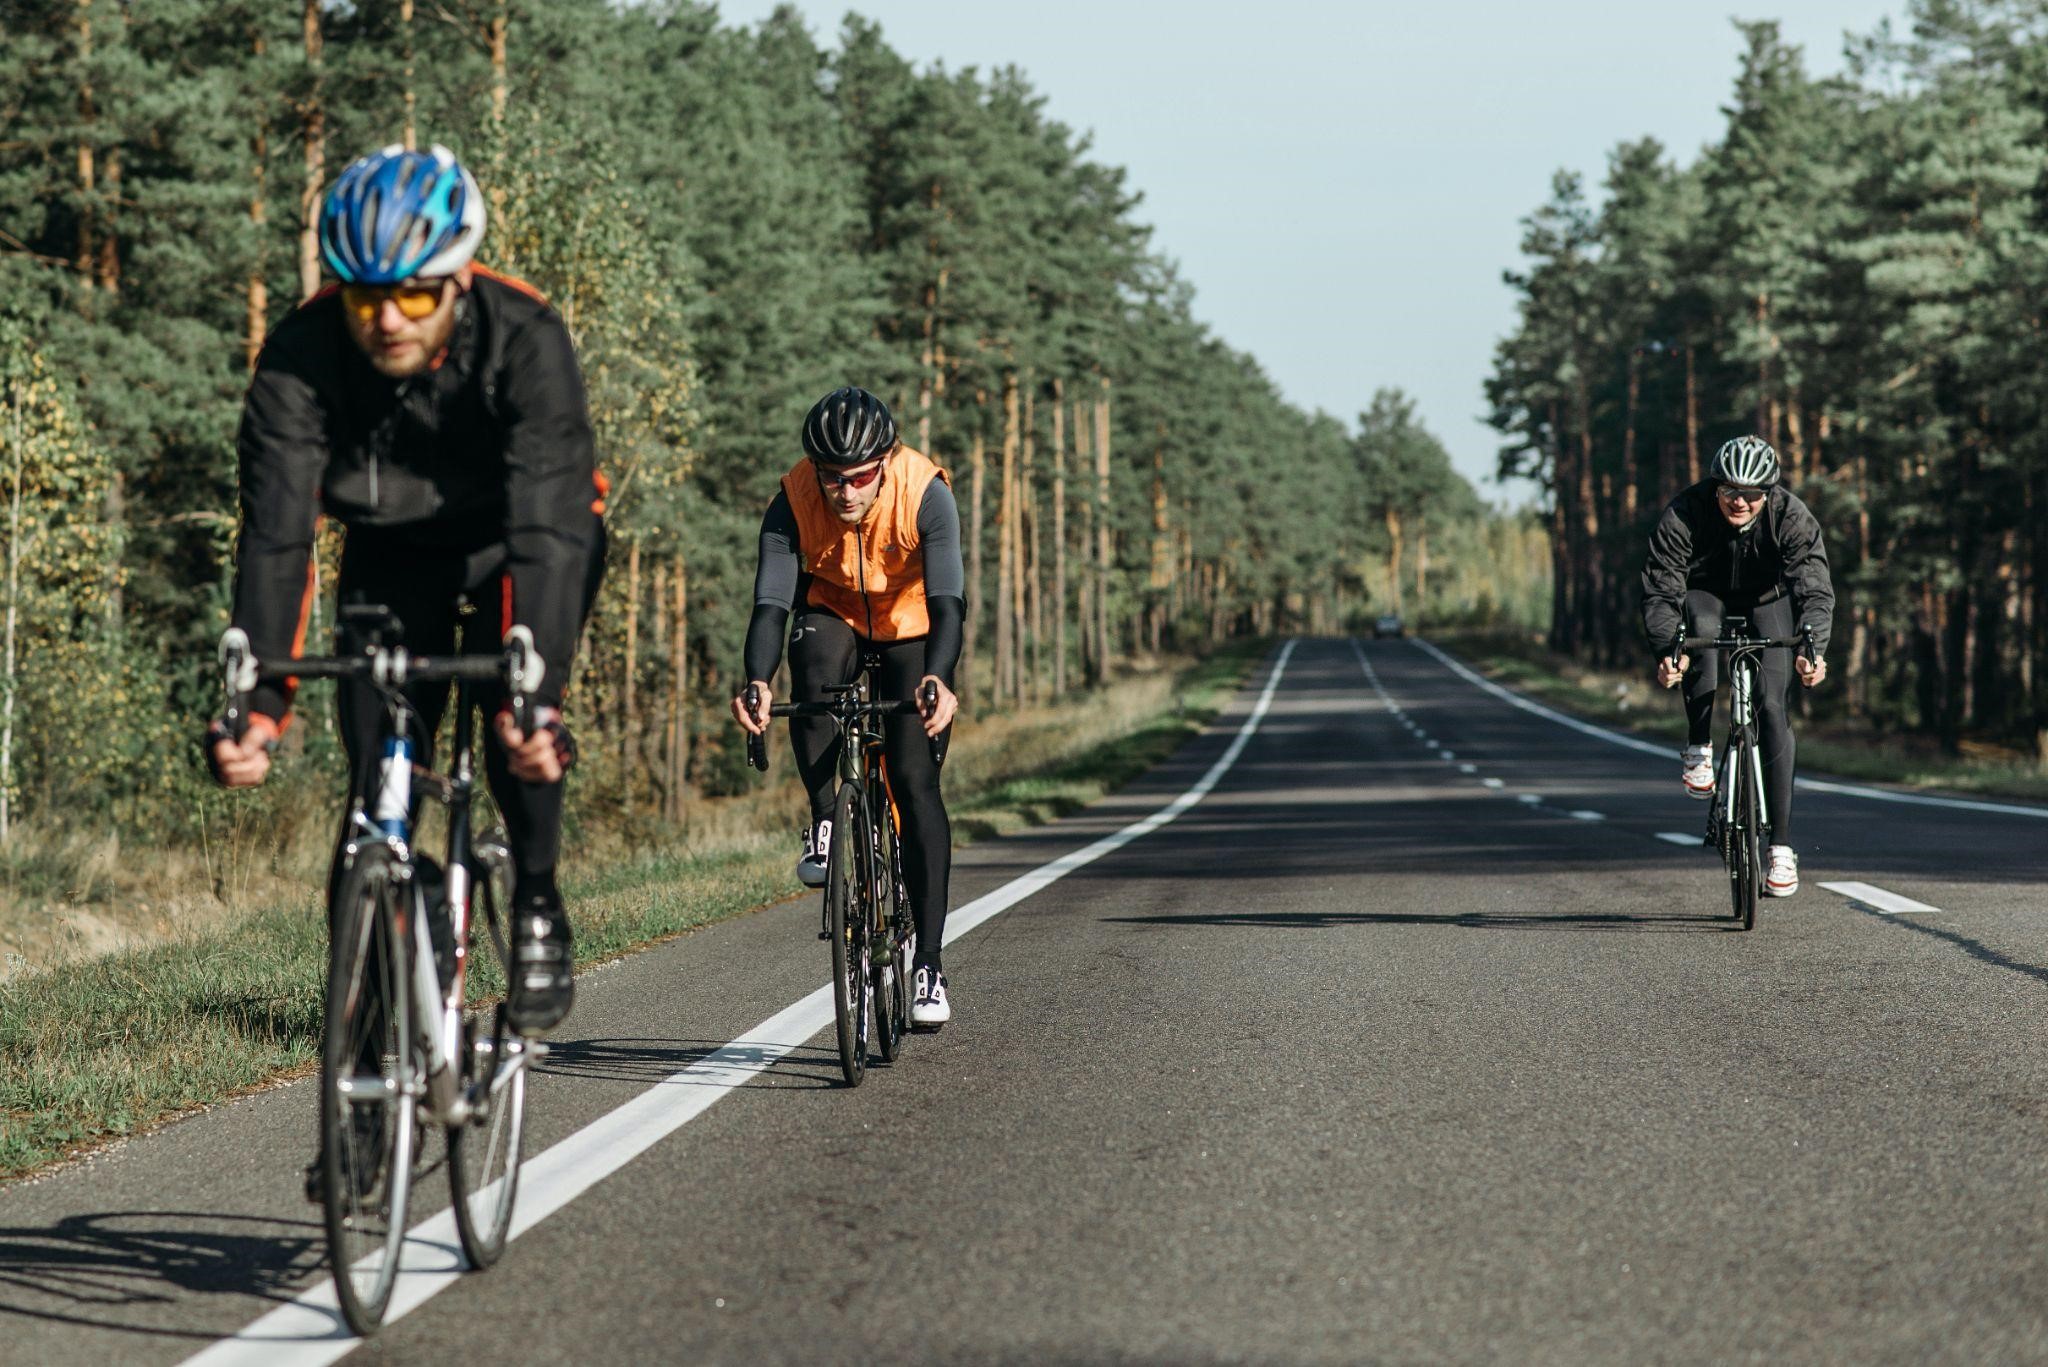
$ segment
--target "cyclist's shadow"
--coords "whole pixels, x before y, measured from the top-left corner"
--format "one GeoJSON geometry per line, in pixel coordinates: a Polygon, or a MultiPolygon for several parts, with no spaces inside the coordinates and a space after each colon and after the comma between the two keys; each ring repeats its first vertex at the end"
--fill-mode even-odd
{"type": "MultiPolygon", "coordinates": [[[[70,1216],[41,1228],[0,1227],[0,1316],[23,1316],[59,1323],[161,1336],[214,1340],[224,1331],[169,1309],[204,1295],[253,1296],[277,1302],[290,1301],[325,1262],[324,1234],[317,1220],[225,1215],[218,1212],[123,1211],[70,1216]],[[152,1322],[154,1307],[165,1307],[163,1322],[152,1322]]],[[[238,1309],[236,1325],[250,1317],[238,1309]]]]}
{"type": "MultiPolygon", "coordinates": [[[[749,1046],[744,1039],[728,1042],[611,1037],[550,1042],[548,1057],[534,1069],[538,1075],[625,1082],[654,1086],[670,1082],[692,1066],[720,1056],[739,1068],[760,1068],[759,1084],[808,1088],[835,1086],[840,1078],[838,1056],[833,1050],[802,1046],[770,1056],[767,1049],[749,1046]]],[[[724,1086],[723,1077],[706,1078],[724,1086]]]]}

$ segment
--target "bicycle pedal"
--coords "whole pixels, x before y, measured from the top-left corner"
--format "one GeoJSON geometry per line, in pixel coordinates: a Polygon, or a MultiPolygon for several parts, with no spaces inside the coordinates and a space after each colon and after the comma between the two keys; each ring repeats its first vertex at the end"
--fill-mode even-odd
{"type": "Polygon", "coordinates": [[[829,941],[831,937],[829,930],[821,929],[817,934],[816,938],[820,941],[829,941]]]}

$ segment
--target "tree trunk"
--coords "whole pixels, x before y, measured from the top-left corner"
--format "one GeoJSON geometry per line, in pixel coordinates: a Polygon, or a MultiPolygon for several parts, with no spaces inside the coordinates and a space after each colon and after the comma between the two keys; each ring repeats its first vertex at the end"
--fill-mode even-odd
{"type": "Polygon", "coordinates": [[[1014,696],[1015,646],[1015,617],[1012,610],[1014,566],[1015,481],[1018,452],[1018,389],[1015,375],[1007,372],[1003,378],[1003,428],[997,525],[998,549],[997,610],[994,667],[994,691],[998,704],[1014,696]]]}
{"type": "Polygon", "coordinates": [[[1398,507],[1390,501],[1384,508],[1384,519],[1390,542],[1388,563],[1389,585],[1392,598],[1392,610],[1396,613],[1405,615],[1402,568],[1403,549],[1403,523],[1398,507]]]}
{"type": "Polygon", "coordinates": [[[414,26],[415,0],[400,0],[401,49],[402,65],[402,101],[403,107],[402,144],[408,150],[417,150],[414,26]]]}
{"type": "Polygon", "coordinates": [[[672,636],[669,768],[669,820],[679,823],[683,817],[683,801],[687,782],[690,742],[688,729],[687,612],[687,561],[680,552],[676,559],[672,590],[673,632],[672,636]]]}
{"type": "MultiPolygon", "coordinates": [[[[90,67],[93,54],[93,40],[91,14],[94,0],[76,0],[75,35],[79,74],[78,109],[80,130],[76,147],[76,172],[79,196],[76,232],[75,266],[83,297],[88,299],[94,286],[97,257],[95,226],[97,215],[96,153],[91,139],[96,122],[95,92],[90,67]]],[[[92,306],[87,302],[82,306],[89,315],[92,306]]]]}
{"type": "Polygon", "coordinates": [[[1042,539],[1035,484],[1035,383],[1028,383],[1025,391],[1020,482],[1020,531],[1025,540],[1023,548],[1025,616],[1022,633],[1027,644],[1026,694],[1034,704],[1044,695],[1044,639],[1042,539]]]}
{"type": "Polygon", "coordinates": [[[1105,665],[1097,649],[1097,589],[1094,550],[1098,517],[1097,499],[1088,479],[1092,460],[1092,407],[1078,398],[1073,405],[1074,438],[1077,475],[1084,493],[1080,499],[1078,611],[1076,615],[1085,681],[1090,686],[1100,685],[1105,677],[1105,665]]]}
{"type": "Polygon", "coordinates": [[[1685,347],[1685,418],[1688,485],[1697,483],[1701,477],[1699,446],[1699,412],[1694,345],[1689,341],[1685,347]]]}
{"type": "MultiPolygon", "coordinates": [[[[246,368],[254,370],[267,329],[267,285],[264,266],[267,214],[266,190],[267,178],[267,135],[260,121],[251,141],[253,185],[249,208],[255,254],[246,282],[245,347],[246,368]]],[[[254,55],[260,59],[264,52],[264,42],[260,35],[254,39],[254,55]]]]}
{"type": "Polygon", "coordinates": [[[300,198],[300,231],[299,250],[300,302],[310,299],[320,286],[322,270],[318,238],[319,213],[325,176],[325,129],[323,75],[324,40],[320,0],[302,0],[302,36],[304,56],[311,75],[306,100],[300,111],[303,149],[303,174],[300,198]]]}
{"type": "Polygon", "coordinates": [[[632,803],[634,756],[640,733],[637,705],[637,655],[640,608],[642,542],[636,538],[629,542],[624,629],[624,652],[621,696],[622,722],[620,730],[621,786],[627,804],[632,803]]]}
{"type": "Polygon", "coordinates": [[[495,10],[489,28],[489,50],[492,75],[491,94],[493,123],[502,126],[505,117],[508,99],[507,46],[508,0],[496,0],[495,10]]]}
{"type": "Polygon", "coordinates": [[[963,694],[969,686],[970,666],[976,654],[974,646],[983,616],[983,586],[984,576],[983,527],[984,489],[986,470],[986,443],[982,426],[986,397],[985,392],[977,391],[975,408],[976,426],[970,445],[970,523],[968,533],[968,590],[967,621],[963,637],[962,659],[957,671],[963,694]]]}
{"type": "Polygon", "coordinates": [[[1068,610],[1066,572],[1067,559],[1065,410],[1063,381],[1056,378],[1053,382],[1053,447],[1052,538],[1053,560],[1052,607],[1052,690],[1055,697],[1064,696],[1067,690],[1067,618],[1068,610]]]}
{"type": "Polygon", "coordinates": [[[1112,535],[1110,523],[1111,493],[1111,381],[1105,376],[1099,380],[1100,396],[1094,406],[1096,481],[1096,654],[1099,679],[1107,680],[1110,656],[1109,586],[1112,566],[1112,535]]]}
{"type": "Polygon", "coordinates": [[[1164,449],[1166,430],[1163,420],[1156,426],[1154,455],[1152,463],[1152,539],[1145,625],[1148,649],[1156,655],[1162,649],[1167,596],[1172,577],[1172,552],[1170,534],[1169,504],[1164,475],[1164,449]]]}
{"type": "Polygon", "coordinates": [[[1413,615],[1414,626],[1420,627],[1427,610],[1427,578],[1429,570],[1429,560],[1427,522],[1423,516],[1417,515],[1416,597],[1413,615]]]}
{"type": "Polygon", "coordinates": [[[7,582],[4,633],[4,661],[0,661],[0,842],[9,838],[12,822],[13,739],[18,681],[19,566],[22,552],[23,472],[26,459],[25,387],[18,377],[10,385],[8,412],[11,487],[9,501],[7,557],[7,582]]]}

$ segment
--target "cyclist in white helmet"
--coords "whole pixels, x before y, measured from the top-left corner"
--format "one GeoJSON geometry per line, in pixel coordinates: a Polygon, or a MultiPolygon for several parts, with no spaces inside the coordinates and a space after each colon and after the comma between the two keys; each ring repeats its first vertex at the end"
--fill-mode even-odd
{"type": "Polygon", "coordinates": [[[1682,780],[1688,795],[1705,800],[1715,789],[1710,729],[1718,663],[1713,653],[1663,658],[1682,622],[1688,636],[1714,635],[1727,615],[1744,616],[1758,636],[1786,638],[1810,627],[1815,647],[1812,661],[1784,647],[1763,652],[1758,707],[1766,796],[1772,827],[1766,890],[1771,896],[1790,896],[1798,890],[1798,860],[1790,841],[1796,746],[1785,704],[1793,674],[1809,689],[1826,678],[1826,656],[1835,596],[1820,526],[1804,503],[1782,485],[1777,453],[1762,437],[1740,435],[1719,448],[1706,479],[1681,492],[1666,508],[1653,532],[1642,577],[1642,622],[1652,648],[1657,651],[1656,681],[1667,689],[1683,682],[1688,734],[1682,757],[1682,780]]]}

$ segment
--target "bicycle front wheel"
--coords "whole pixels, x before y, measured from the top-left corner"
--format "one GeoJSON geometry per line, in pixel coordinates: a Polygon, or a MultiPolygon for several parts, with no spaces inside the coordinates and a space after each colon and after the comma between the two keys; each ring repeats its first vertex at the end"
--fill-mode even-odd
{"type": "Polygon", "coordinates": [[[908,959],[899,925],[903,892],[900,880],[899,842],[885,787],[877,781],[869,791],[875,807],[872,877],[871,984],[876,1047],[882,1061],[892,1063],[898,1058],[909,1023],[908,959]]]}
{"type": "Polygon", "coordinates": [[[1761,837],[1758,821],[1759,806],[1749,759],[1750,753],[1745,746],[1738,754],[1734,769],[1736,820],[1729,848],[1729,867],[1734,915],[1743,931],[1753,930],[1763,875],[1761,837]]]}
{"type": "MultiPolygon", "coordinates": [[[[488,1268],[500,1257],[508,1237],[523,1155],[523,1116],[526,1086],[525,1041],[506,1028],[503,1004],[473,1020],[465,1031],[464,1079],[474,1105],[466,1123],[448,1132],[449,1179],[458,1236],[472,1268],[488,1268]]],[[[506,933],[511,890],[510,858],[501,840],[486,836],[476,848],[474,911],[470,932],[471,969],[488,957],[509,982],[506,933]]]]}
{"type": "Polygon", "coordinates": [[[870,834],[856,825],[866,826],[854,784],[841,785],[835,805],[826,882],[827,933],[832,947],[832,979],[835,1026],[842,1074],[848,1086],[858,1086],[864,1079],[866,1066],[869,978],[867,955],[870,891],[864,856],[870,834]]]}
{"type": "Polygon", "coordinates": [[[415,1133],[417,1048],[405,972],[410,959],[403,939],[402,894],[390,851],[380,846],[363,849],[338,886],[323,1039],[321,1104],[323,1204],[333,1273],[343,1316],[359,1335],[373,1334],[383,1318],[399,1266],[410,1194],[415,1133]]]}

